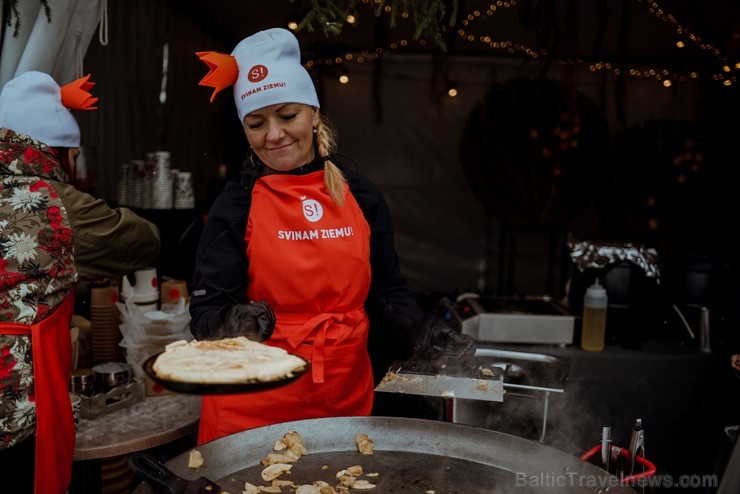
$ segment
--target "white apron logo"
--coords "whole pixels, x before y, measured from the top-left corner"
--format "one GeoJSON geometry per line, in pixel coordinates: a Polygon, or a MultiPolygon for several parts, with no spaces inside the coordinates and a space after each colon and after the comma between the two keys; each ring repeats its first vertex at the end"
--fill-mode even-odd
{"type": "Polygon", "coordinates": [[[323,216],[323,208],[319,202],[312,199],[308,199],[304,196],[301,197],[302,203],[302,208],[304,216],[308,221],[314,223],[320,220],[323,216]]]}

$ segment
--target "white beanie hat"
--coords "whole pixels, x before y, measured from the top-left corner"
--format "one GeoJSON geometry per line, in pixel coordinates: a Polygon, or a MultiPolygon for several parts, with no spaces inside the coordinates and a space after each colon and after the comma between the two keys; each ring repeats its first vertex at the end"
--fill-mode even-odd
{"type": "MultiPolygon", "coordinates": [[[[29,71],[7,82],[0,93],[0,126],[29,136],[51,147],[80,147],[80,130],[76,120],[70,111],[62,102],[62,90],[50,75],[36,71],[29,71]]],[[[93,85],[87,82],[87,77],[76,81],[78,89],[86,90],[93,85]]],[[[98,101],[94,98],[88,98],[88,103],[98,101]]]]}
{"type": "Polygon", "coordinates": [[[236,60],[238,68],[238,76],[234,86],[234,98],[240,121],[243,122],[245,116],[251,112],[271,105],[283,103],[300,103],[319,108],[318,97],[311,77],[301,63],[300,48],[297,38],[291,31],[281,28],[272,28],[255,34],[244,39],[235,47],[231,54],[236,60]]]}

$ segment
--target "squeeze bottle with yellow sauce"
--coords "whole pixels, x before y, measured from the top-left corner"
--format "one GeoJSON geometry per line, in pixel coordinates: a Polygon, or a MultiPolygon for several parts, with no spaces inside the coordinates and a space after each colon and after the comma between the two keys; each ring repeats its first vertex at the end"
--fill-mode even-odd
{"type": "Polygon", "coordinates": [[[607,304],[608,300],[605,288],[600,285],[598,279],[587,289],[584,299],[581,340],[581,348],[586,351],[598,352],[604,350],[607,304]]]}

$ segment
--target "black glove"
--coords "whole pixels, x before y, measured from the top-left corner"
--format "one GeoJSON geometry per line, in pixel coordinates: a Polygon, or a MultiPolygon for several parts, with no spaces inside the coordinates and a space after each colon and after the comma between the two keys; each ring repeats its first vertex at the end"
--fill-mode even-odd
{"type": "Polygon", "coordinates": [[[262,342],[270,338],[273,332],[276,320],[275,316],[269,305],[265,302],[258,302],[252,301],[246,304],[240,304],[232,306],[227,310],[224,316],[224,323],[217,331],[210,335],[208,339],[217,339],[240,336],[244,336],[251,340],[255,341],[262,342]]]}
{"type": "Polygon", "coordinates": [[[466,356],[472,356],[475,352],[476,348],[474,339],[469,335],[462,334],[454,329],[435,312],[428,312],[417,327],[417,335],[414,354],[414,358],[435,360],[443,357],[448,358],[458,358],[466,356]]]}

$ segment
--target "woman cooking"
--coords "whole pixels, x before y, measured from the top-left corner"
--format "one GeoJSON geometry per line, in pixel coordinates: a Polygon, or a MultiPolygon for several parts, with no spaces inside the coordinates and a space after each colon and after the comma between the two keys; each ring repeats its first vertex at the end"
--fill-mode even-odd
{"type": "Polygon", "coordinates": [[[400,273],[389,210],[379,189],[357,172],[342,165],[335,153],[335,134],[322,113],[313,82],[301,63],[298,41],[290,31],[274,27],[242,40],[230,55],[204,51],[197,54],[212,69],[200,83],[216,88],[211,99],[221,90],[233,84],[235,103],[251,152],[240,179],[228,183],[209,211],[196,257],[193,294],[190,302],[191,330],[198,340],[244,335],[283,348],[310,361],[312,371],[291,385],[255,393],[203,397],[198,444],[254,427],[294,420],[323,417],[370,415],[373,404],[374,383],[368,344],[370,327],[367,306],[380,307],[384,320],[373,331],[387,331],[387,345],[404,345],[409,351],[414,347],[471,349],[471,339],[454,331],[438,317],[424,315],[400,273]]]}

